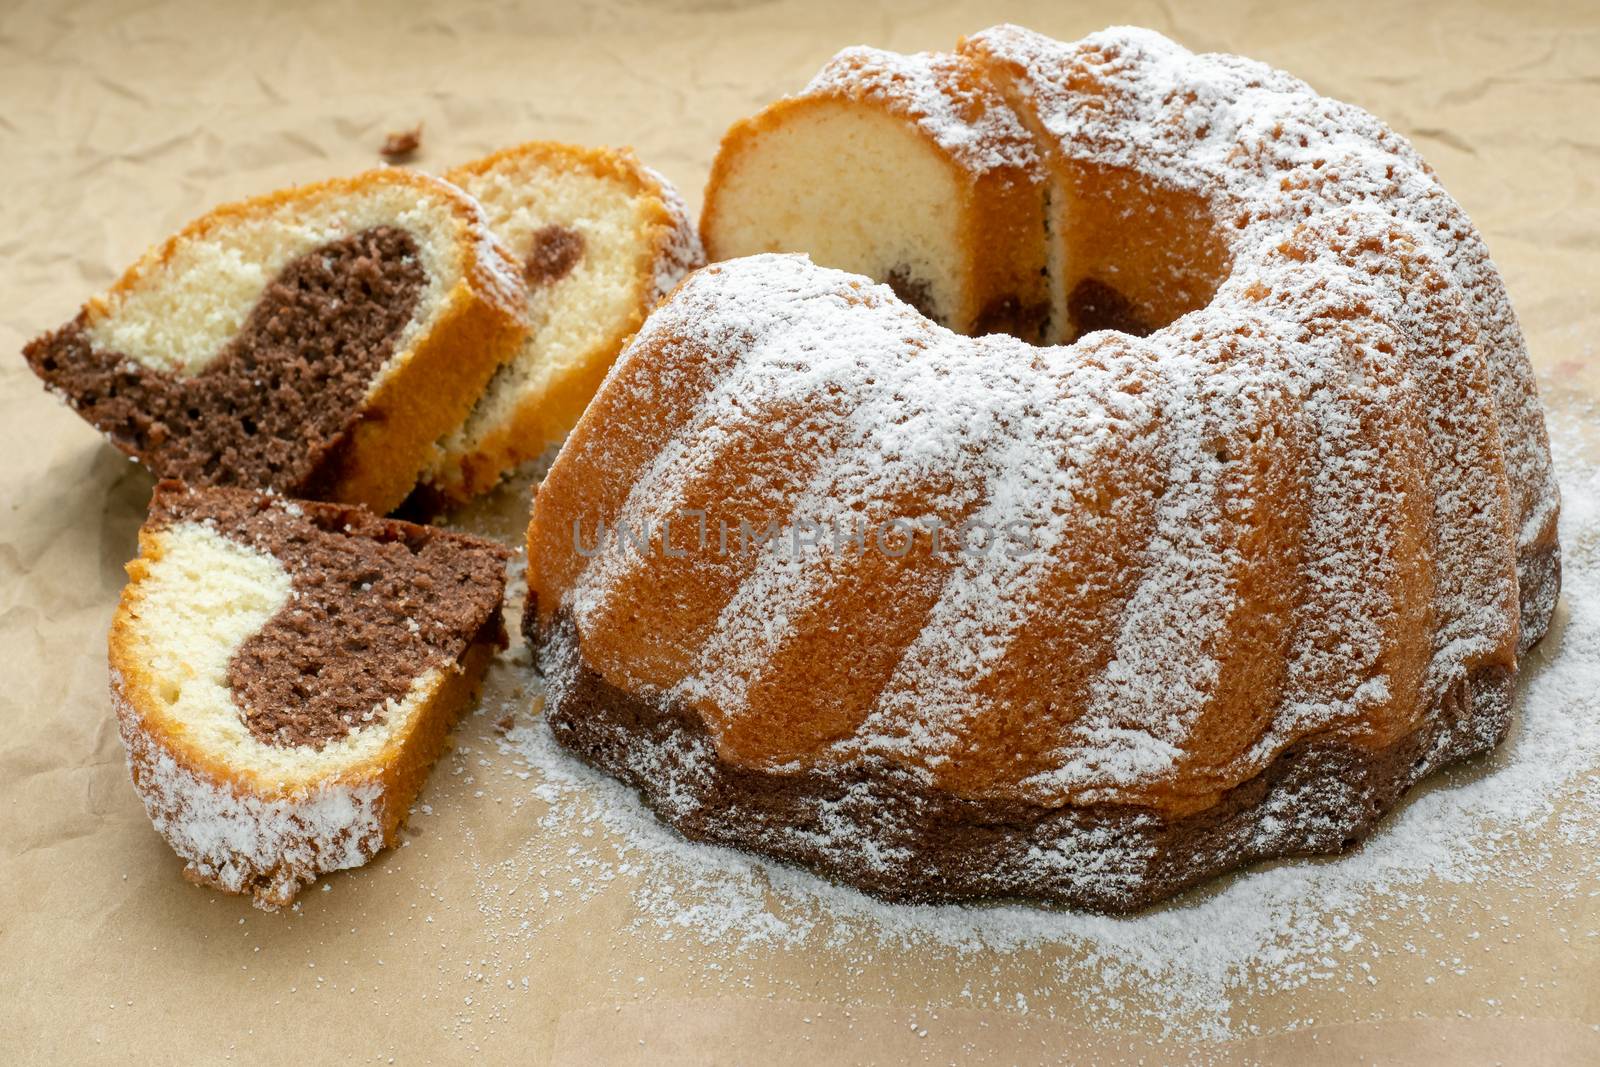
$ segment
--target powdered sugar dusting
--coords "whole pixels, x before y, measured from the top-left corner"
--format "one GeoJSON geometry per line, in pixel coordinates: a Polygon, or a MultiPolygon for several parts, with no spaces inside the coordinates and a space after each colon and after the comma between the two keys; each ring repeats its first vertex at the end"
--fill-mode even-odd
{"type": "MultiPolygon", "coordinates": [[[[693,360],[700,345],[720,348],[731,363],[632,489],[616,521],[634,530],[654,529],[684,503],[686,488],[716,476],[718,457],[784,410],[807,414],[786,435],[787,452],[753,484],[795,488],[775,499],[794,524],[870,513],[903,496],[928,514],[1026,522],[1044,559],[993,552],[959,559],[868,718],[824,758],[883,756],[936,773],[965,724],[1005,709],[979,685],[1004,663],[1014,636],[1038,616],[1037,598],[1065,559],[1092,557],[1109,532],[1090,505],[1098,487],[1155,471],[1158,505],[1148,541],[1114,585],[1127,591],[1107,665],[1096,674],[1083,715],[1062,728],[1054,769],[1016,784],[1037,802],[1151,796],[1178,773],[1188,739],[1230,687],[1230,621],[1240,613],[1268,618],[1261,630],[1292,635],[1282,707],[1203,772],[1224,787],[1248,777],[1300,737],[1338,727],[1357,729],[1394,707],[1434,701],[1472,665],[1508,651],[1516,629],[1503,474],[1458,479],[1444,463],[1435,481],[1454,498],[1438,525],[1446,537],[1467,526],[1459,576],[1435,607],[1451,636],[1432,650],[1421,615],[1430,605],[1399,600],[1428,489],[1416,480],[1429,406],[1469,404],[1442,386],[1433,397],[1365,345],[1378,342],[1427,362],[1432,326],[1405,305],[1406,282],[1430,261],[1374,213],[1358,209],[1342,226],[1312,225],[1294,255],[1274,252],[1249,282],[1271,281],[1268,299],[1251,301],[1232,289],[1183,324],[1197,345],[1170,351],[1162,339],[1099,334],[1071,348],[1034,350],[1008,337],[961,338],[923,320],[882,287],[787,256],[759,256],[721,265],[684,285],[621,361],[643,360],[667,382],[678,372],[651,344],[654,331],[694,339],[673,357],[693,360]],[[1267,600],[1260,577],[1304,541],[1305,596],[1267,600]],[[1310,497],[1283,544],[1245,546],[1265,509],[1281,510],[1285,494],[1310,497]],[[1432,674],[1387,678],[1378,667],[1397,642],[1432,674]],[[1332,328],[1306,330],[1299,322],[1329,300],[1346,309],[1332,328]],[[1351,260],[1367,242],[1373,262],[1351,260]]],[[[724,722],[747,715],[745,693],[835,576],[813,558],[764,558],[732,590],[690,676],[669,697],[716,701],[724,722]]],[[[613,605],[638,559],[620,551],[590,560],[565,598],[582,631],[613,605]]],[[[1469,343],[1451,350],[1452,374],[1482,374],[1482,357],[1469,343]]]]}
{"type": "MultiPolygon", "coordinates": [[[[545,893],[506,895],[524,877],[544,887],[560,886],[568,902],[625,891],[638,911],[627,937],[649,939],[654,953],[683,956],[711,986],[746,983],[745,952],[755,946],[826,948],[842,955],[853,974],[886,953],[914,950],[946,971],[975,973],[960,962],[978,952],[1054,960],[1056,985],[1040,986],[1036,962],[981,967],[954,1004],[1004,1006],[1065,996],[1101,1027],[1220,1039],[1253,1031],[1239,1007],[1256,992],[1271,992],[1278,1004],[1298,986],[1373,981],[1371,931],[1380,925],[1411,927],[1470,898],[1474,884],[1513,890],[1531,905],[1593,884],[1600,799],[1593,783],[1600,761],[1600,469],[1584,458],[1591,413],[1552,422],[1565,502],[1560,536],[1567,547],[1566,610],[1527,668],[1515,732],[1493,756],[1412,797],[1359,851],[1333,861],[1269,864],[1161,909],[1121,920],[1023,907],[914,907],[886,905],[787,867],[723,849],[686,843],[645,809],[633,791],[571,759],[539,719],[523,719],[502,742],[502,750],[529,774],[528,797],[545,809],[523,852],[480,870],[480,909],[494,925],[499,951],[514,960],[564,909],[545,893]]],[[[1408,938],[1404,949],[1447,974],[1473,965],[1464,945],[1408,938]]]]}
{"type": "Polygon", "coordinates": [[[380,782],[354,784],[333,779],[295,794],[269,798],[237,791],[179,763],[145,728],[137,711],[125,696],[122,676],[112,671],[112,697],[135,786],[154,825],[185,862],[192,877],[233,893],[253,893],[256,905],[269,911],[286,903],[320,874],[364,865],[383,848],[380,782]]]}
{"type": "Polygon", "coordinates": [[[802,91],[802,95],[836,95],[857,99],[866,98],[903,111],[935,142],[959,162],[979,174],[1004,168],[1036,170],[1040,159],[1026,130],[965,57],[947,53],[902,54],[858,45],[839,52],[802,91]]]}
{"type": "Polygon", "coordinates": [[[658,196],[668,215],[668,225],[658,238],[652,266],[652,287],[648,302],[652,307],[666,296],[687,273],[704,265],[706,256],[697,229],[692,222],[687,206],[678,190],[663,174],[646,166],[640,169],[656,183],[658,196]]]}
{"type": "Polygon", "coordinates": [[[1258,258],[1261,246],[1277,244],[1294,223],[1353,204],[1374,204],[1403,225],[1414,242],[1438,254],[1469,308],[1489,367],[1514,498],[1519,544],[1526,549],[1546,535],[1559,505],[1542,426],[1542,413],[1519,327],[1499,275],[1474,225],[1437,182],[1412,146],[1378,119],[1358,107],[1319,96],[1298,79],[1254,61],[1227,54],[1193,54],[1152,30],[1118,26],[1068,44],[1016,26],[1001,25],[975,35],[962,46],[970,54],[992,56],[1021,70],[1028,100],[1043,127],[1071,157],[1132,168],[1207,196],[1233,247],[1236,264],[1258,258]]]}

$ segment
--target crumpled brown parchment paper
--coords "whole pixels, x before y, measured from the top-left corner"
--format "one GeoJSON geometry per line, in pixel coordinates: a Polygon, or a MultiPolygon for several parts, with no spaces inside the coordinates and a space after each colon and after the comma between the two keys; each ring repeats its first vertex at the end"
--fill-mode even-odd
{"type": "MultiPolygon", "coordinates": [[[[1241,994],[1231,1041],[1164,1040],[1158,1024],[1117,1034],[1095,1026],[1096,971],[1030,951],[1005,960],[898,949],[667,947],[658,927],[634,925],[629,891],[549,898],[538,937],[515,938],[484,871],[540,829],[494,743],[495,708],[532,699],[526,657],[508,659],[427,788],[404,847],[308,892],[299,910],[272,916],[181,881],[178,861],[152,830],[129,785],[106,694],[104,638],[151,482],[42,391],[16,355],[26,338],[60,323],[150,243],[221,200],[375,165],[386,133],[424,126],[414,165],[433,171],[524,138],[628,144],[679,184],[694,207],[724,126],[801,83],[838,47],[859,42],[900,49],[949,47],[959,35],[1007,19],[1068,39],[1115,22],[1151,25],[1195,49],[1237,51],[1288,69],[1326,93],[1362,104],[1414,139],[1481,227],[1509,283],[1550,405],[1579,411],[1600,393],[1600,186],[1600,9],[1580,2],[1428,3],[936,3],[919,7],[836,0],[605,0],[532,4],[8,3],[0,15],[0,719],[0,1048],[9,1062],[243,1061],[460,1062],[1017,1062],[1198,1056],[1233,1061],[1575,1062],[1600,1060],[1600,937],[1600,905],[1583,894],[1512,922],[1494,953],[1463,943],[1472,965],[1431,985],[1403,951],[1382,953],[1370,981],[1241,994]],[[962,984],[1005,969],[1055,991],[1030,1006],[963,1003],[962,984]]],[[[525,521],[526,483],[474,509],[466,524],[513,540],[525,521]]],[[[1495,886],[1440,887],[1440,923],[1470,929],[1469,911],[1495,909],[1495,886]]]]}

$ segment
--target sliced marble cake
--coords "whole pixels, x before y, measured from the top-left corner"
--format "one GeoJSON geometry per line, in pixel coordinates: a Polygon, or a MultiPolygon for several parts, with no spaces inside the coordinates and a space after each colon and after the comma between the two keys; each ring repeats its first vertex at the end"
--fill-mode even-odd
{"type": "Polygon", "coordinates": [[[459,427],[496,368],[519,347],[526,331],[523,272],[491,234],[480,205],[448,182],[397,168],[292,189],[215,209],[146,254],[106,292],[90,300],[70,323],[28,344],[24,357],[46,384],[123,451],[162,477],[360,504],[386,514],[407,497],[439,439],[459,427]]]}
{"type": "Polygon", "coordinates": [[[687,272],[705,263],[701,243],[677,189],[626,149],[594,148],[551,142],[532,142],[497,152],[452,170],[445,176],[482,203],[495,235],[522,261],[531,331],[515,355],[501,367],[461,428],[446,437],[422,480],[414,505],[419,515],[457,504],[492,488],[512,469],[541,455],[573,428],[621,349],[659,301],[687,272]]]}
{"type": "Polygon", "coordinates": [[[449,731],[474,698],[491,658],[507,642],[501,611],[508,551],[482,539],[373,516],[363,509],[222,488],[191,488],[165,481],[157,487],[108,641],[112,694],[135,785],[155,826],[184,860],[189,879],[233,893],[249,893],[263,907],[281,906],[322,873],[362,865],[393,841],[449,731]]]}

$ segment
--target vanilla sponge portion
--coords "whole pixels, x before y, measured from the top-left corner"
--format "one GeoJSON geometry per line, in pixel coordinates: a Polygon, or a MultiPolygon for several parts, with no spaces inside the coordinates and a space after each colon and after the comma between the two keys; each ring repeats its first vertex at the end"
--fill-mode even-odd
{"type": "Polygon", "coordinates": [[[959,173],[916,127],[891,114],[835,99],[819,99],[791,109],[785,122],[760,126],[727,148],[712,214],[707,215],[706,238],[717,261],[762,253],[804,249],[816,263],[888,281],[904,299],[941,324],[960,328],[971,280],[964,275],[966,234],[950,221],[960,213],[964,190],[959,173]]]}
{"type": "Polygon", "coordinates": [[[441,441],[423,482],[446,501],[457,503],[493,487],[513,467],[536,458],[571,430],[624,343],[659,300],[705,257],[681,198],[665,177],[640,164],[630,151],[535,142],[508,149],[449,172],[448,178],[482,203],[493,233],[524,266],[530,332],[516,353],[496,373],[463,425],[441,441]]]}

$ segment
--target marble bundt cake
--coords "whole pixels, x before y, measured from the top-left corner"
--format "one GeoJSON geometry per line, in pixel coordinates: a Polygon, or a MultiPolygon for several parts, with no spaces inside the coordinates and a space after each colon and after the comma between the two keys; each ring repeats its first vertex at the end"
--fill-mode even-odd
{"type": "MultiPolygon", "coordinates": [[[[546,714],[556,737],[582,757],[630,782],[684,834],[789,859],[894,900],[1023,897],[1107,911],[1134,909],[1253,859],[1350,848],[1422,776],[1494,745],[1507,730],[1518,658],[1547,631],[1559,588],[1558,505],[1540,407],[1519,328],[1479,234],[1408,143],[1371,116],[1245,58],[1192,54],[1153,32],[1116,28],[1070,44],[999,26],[960,45],[1030,137],[1045,189],[1047,335],[1074,343],[1038,348],[1003,333],[962,337],[920,314],[889,287],[790,255],[760,254],[696,272],[641,328],[561,452],[537,496],[529,534],[528,634],[547,684],[546,714]]],[[[859,235],[852,263],[889,278],[927,217],[958,218],[973,187],[955,179],[858,211],[855,163],[834,176],[823,163],[836,156],[887,170],[894,151],[934,153],[944,141],[984,144],[992,116],[955,132],[918,76],[866,77],[856,91],[834,90],[861,118],[827,125],[796,104],[776,105],[755,147],[735,133],[709,188],[705,235],[712,254],[813,233],[741,185],[738,169],[811,168],[782,180],[859,235]],[[803,151],[781,143],[790,120],[808,141],[803,151]],[[898,121],[906,137],[861,140],[898,121]]],[[[829,69],[916,70],[944,61],[851,54],[829,69]]],[[[944,294],[967,266],[944,256],[927,291],[944,294]]]]}
{"type": "Polygon", "coordinates": [[[515,351],[526,331],[521,270],[491,236],[479,205],[452,185],[398,168],[302,187],[218,208],[147,253],[108,292],[89,301],[71,323],[28,344],[24,354],[34,371],[84,418],[158,476],[362,504],[386,514],[407,497],[440,437],[458,428],[497,366],[515,351]]]}
{"type": "Polygon", "coordinates": [[[446,177],[483,203],[494,233],[523,261],[531,332],[514,357],[499,369],[465,423],[445,439],[419,490],[419,503],[454,504],[492,488],[508,470],[540,455],[572,428],[623,345],[655,305],[690,270],[705,262],[700,242],[677,191],[660,174],[640,164],[630,151],[534,142],[500,152],[450,172],[446,177]]]}
{"type": "Polygon", "coordinates": [[[136,789],[156,827],[184,860],[189,878],[233,893],[251,893],[263,908],[281,906],[321,873],[360,865],[391,843],[454,723],[469,704],[496,649],[506,645],[501,609],[507,551],[481,539],[373,517],[362,509],[289,500],[235,489],[193,489],[167,481],[158,485],[109,639],[113,698],[136,789]]]}

